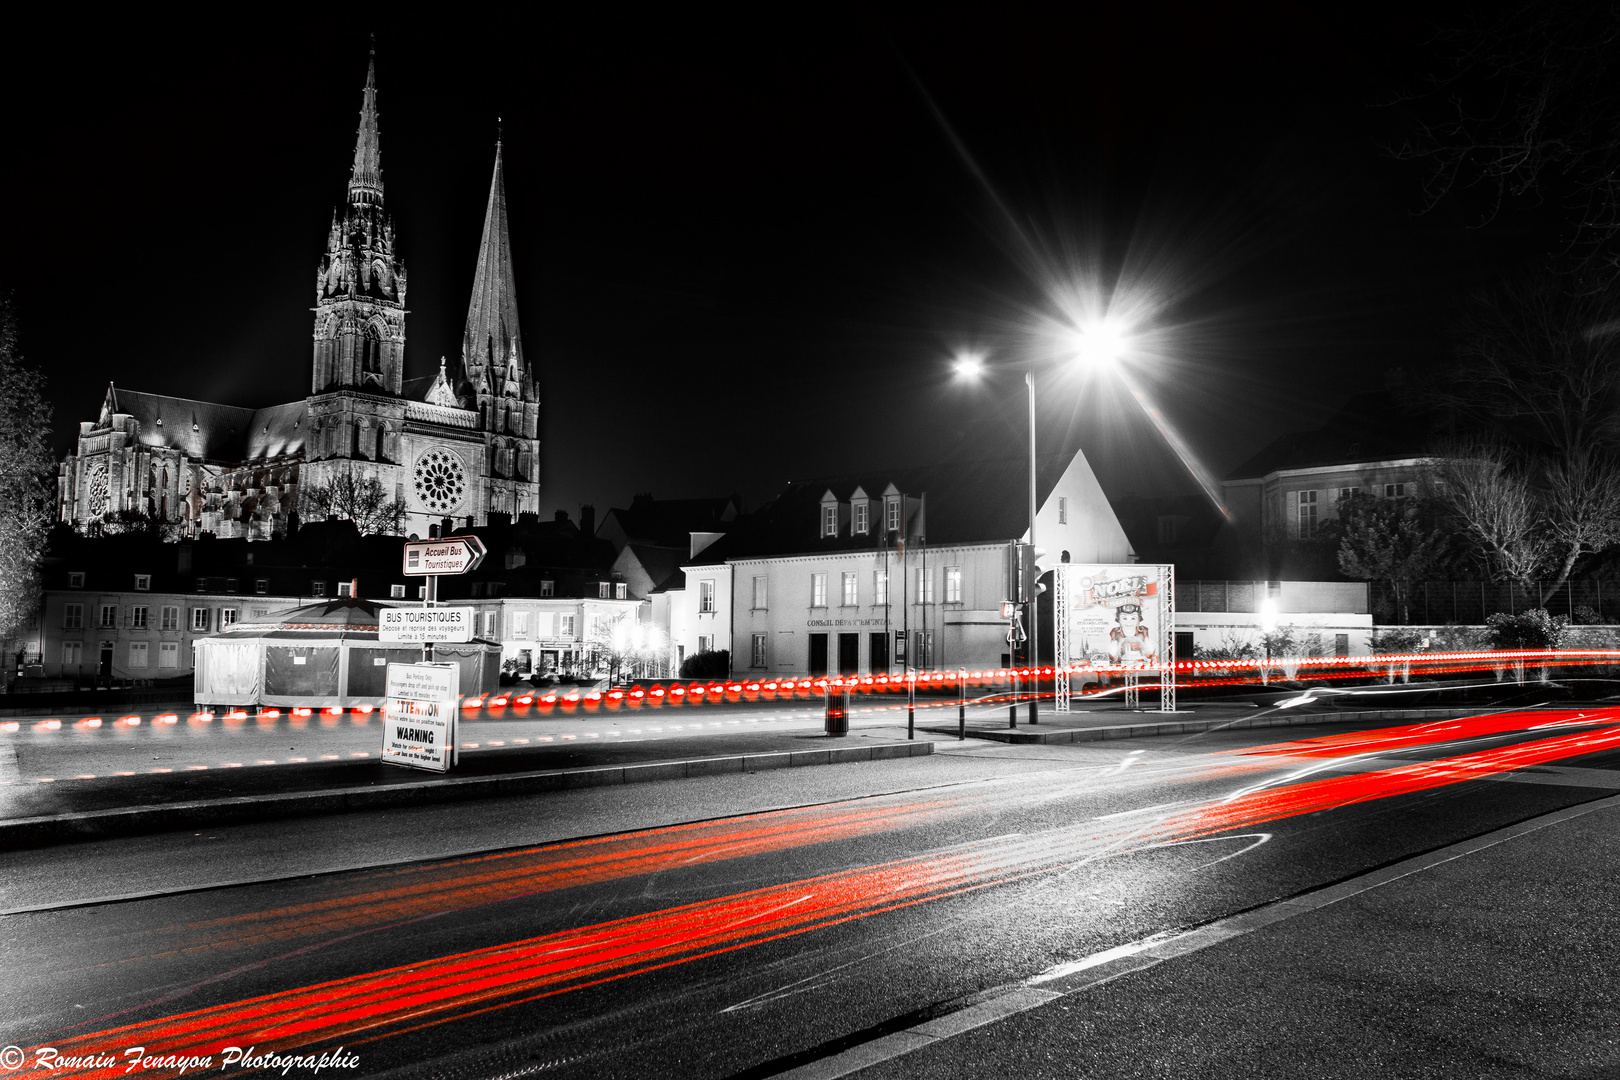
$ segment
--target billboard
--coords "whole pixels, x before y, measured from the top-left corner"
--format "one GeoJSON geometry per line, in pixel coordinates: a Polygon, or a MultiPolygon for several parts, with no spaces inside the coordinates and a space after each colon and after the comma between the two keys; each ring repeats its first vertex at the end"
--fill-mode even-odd
{"type": "Polygon", "coordinates": [[[1158,670],[1173,663],[1173,565],[1134,564],[1069,564],[1060,564],[1055,570],[1065,578],[1054,592],[1061,603],[1066,634],[1060,634],[1060,664],[1069,667],[1122,670],[1158,670]]]}

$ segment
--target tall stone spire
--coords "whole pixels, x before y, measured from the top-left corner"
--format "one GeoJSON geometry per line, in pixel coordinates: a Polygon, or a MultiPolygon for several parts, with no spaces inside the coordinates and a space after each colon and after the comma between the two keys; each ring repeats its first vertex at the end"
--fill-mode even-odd
{"type": "Polygon", "coordinates": [[[354,160],[348,187],[350,204],[365,203],[381,205],[383,198],[382,170],[380,164],[380,144],[376,98],[375,75],[375,47],[373,39],[370,62],[364,88],[354,160]]]}
{"type": "Polygon", "coordinates": [[[493,175],[464,335],[463,354],[463,378],[476,392],[483,382],[494,396],[502,396],[510,386],[512,396],[522,396],[520,389],[526,370],[523,360],[504,192],[501,144],[498,136],[493,175]]]}

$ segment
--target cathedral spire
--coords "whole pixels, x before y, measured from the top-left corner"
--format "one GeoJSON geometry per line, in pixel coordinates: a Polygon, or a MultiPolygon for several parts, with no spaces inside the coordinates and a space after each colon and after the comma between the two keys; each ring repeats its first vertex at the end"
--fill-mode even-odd
{"type": "Polygon", "coordinates": [[[464,380],[476,387],[482,375],[497,394],[508,381],[518,382],[524,371],[504,190],[501,142],[498,135],[493,175],[470,303],[465,328],[462,359],[464,380]]]}
{"type": "Polygon", "coordinates": [[[375,81],[375,46],[374,38],[363,95],[354,161],[348,187],[350,203],[372,203],[380,205],[383,197],[383,186],[380,162],[380,148],[375,81]]]}

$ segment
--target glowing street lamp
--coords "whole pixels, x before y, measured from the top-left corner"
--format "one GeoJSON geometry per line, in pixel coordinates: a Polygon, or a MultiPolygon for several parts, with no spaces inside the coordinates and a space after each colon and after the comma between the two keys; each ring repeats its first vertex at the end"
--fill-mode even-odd
{"type": "MultiPolygon", "coordinates": [[[[1071,343],[1074,364],[1084,368],[1111,368],[1128,347],[1129,338],[1123,325],[1115,320],[1105,318],[1088,322],[1073,331],[1071,343]]],[[[1030,549],[1036,548],[1037,487],[1036,392],[1033,368],[1026,368],[1024,375],[1027,393],[1029,449],[1028,492],[1028,529],[1030,549]]],[[[975,381],[986,373],[985,358],[979,353],[962,352],[955,359],[951,367],[959,380],[975,381]]],[[[1037,600],[1032,591],[1029,633],[1031,666],[1039,667],[1037,600]]],[[[1031,722],[1037,722],[1037,702],[1032,698],[1030,705],[1031,722]]]]}

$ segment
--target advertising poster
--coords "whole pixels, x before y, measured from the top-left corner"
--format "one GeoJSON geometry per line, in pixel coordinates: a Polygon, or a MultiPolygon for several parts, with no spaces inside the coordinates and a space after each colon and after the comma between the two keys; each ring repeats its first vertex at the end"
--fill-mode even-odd
{"type": "Polygon", "coordinates": [[[446,773],[453,764],[459,699],[459,666],[452,664],[411,664],[389,663],[387,671],[383,725],[382,762],[446,773]]]}
{"type": "Polygon", "coordinates": [[[1173,566],[1166,565],[1132,564],[1063,564],[1057,569],[1066,575],[1063,592],[1068,629],[1067,662],[1087,668],[1122,670],[1156,670],[1173,661],[1173,566]]]}

